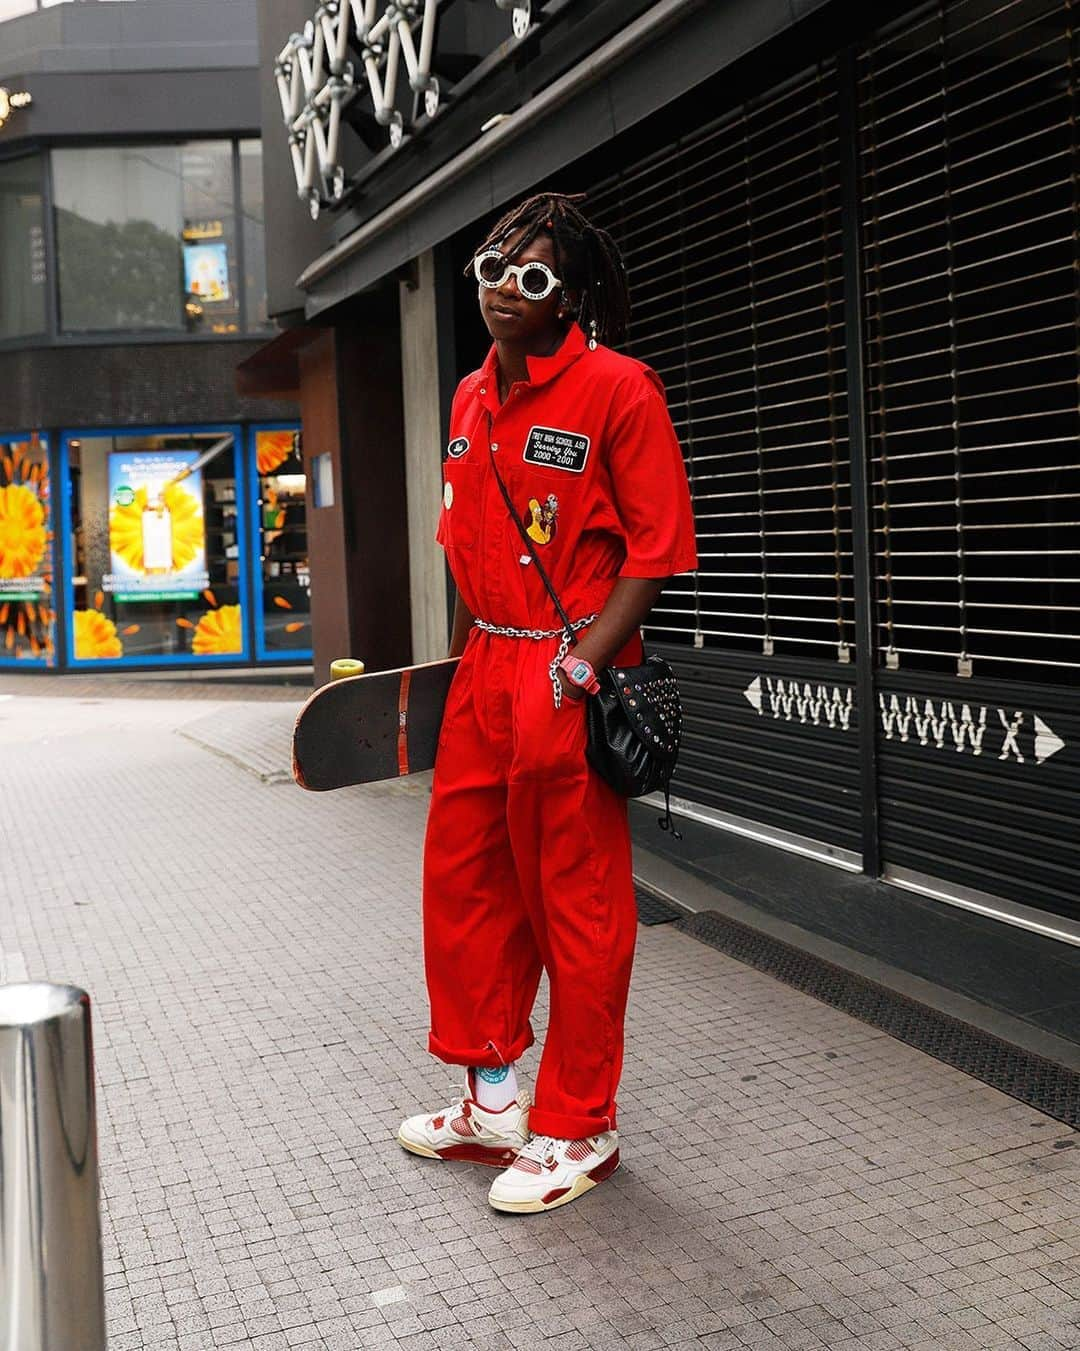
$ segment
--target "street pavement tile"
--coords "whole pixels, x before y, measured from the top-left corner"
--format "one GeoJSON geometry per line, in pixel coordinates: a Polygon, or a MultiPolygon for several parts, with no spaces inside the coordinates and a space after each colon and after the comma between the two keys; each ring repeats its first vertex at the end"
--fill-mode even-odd
{"type": "MultiPolygon", "coordinates": [[[[392,1138],[402,1115],[443,1105],[462,1092],[462,1072],[428,1058],[418,894],[429,776],[317,796],[287,782],[288,734],[302,690],[215,688],[208,682],[36,681],[1,677],[0,752],[13,791],[0,796],[0,967],[85,986],[93,999],[110,1351],[449,1349],[758,1349],[853,1351],[1076,1351],[1080,1346],[1080,1151],[1077,1133],[977,1081],[664,925],[639,929],[619,1110],[624,1167],[595,1192],[547,1216],[499,1216],[486,1205],[491,1171],[406,1156],[392,1138]]],[[[531,1083],[539,1053],[533,1047],[520,1068],[531,1083]]],[[[547,994],[542,990],[534,1022],[542,1036],[547,994]]]]}

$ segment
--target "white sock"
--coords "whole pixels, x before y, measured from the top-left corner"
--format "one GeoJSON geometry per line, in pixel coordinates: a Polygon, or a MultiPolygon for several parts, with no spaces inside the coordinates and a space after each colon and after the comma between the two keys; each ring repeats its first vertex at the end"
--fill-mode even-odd
{"type": "Polygon", "coordinates": [[[484,1067],[471,1067],[469,1071],[470,1081],[474,1098],[485,1109],[496,1111],[502,1110],[517,1098],[518,1086],[514,1064],[510,1064],[494,1068],[484,1067]]]}

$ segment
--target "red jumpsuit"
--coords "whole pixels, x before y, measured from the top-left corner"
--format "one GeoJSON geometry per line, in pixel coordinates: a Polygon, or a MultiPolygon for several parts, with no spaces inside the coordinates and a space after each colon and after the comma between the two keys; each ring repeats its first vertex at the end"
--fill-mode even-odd
{"type": "MultiPolygon", "coordinates": [[[[550,978],[550,1018],[529,1120],[533,1132],[574,1139],[615,1127],[623,1041],[623,1022],[636,933],[627,803],[586,765],[585,701],[564,697],[556,710],[548,667],[560,641],[492,635],[473,629],[449,695],[436,764],[425,850],[423,912],[426,973],[431,1009],[430,1051],[448,1063],[487,1067],[515,1061],[534,1040],[530,1017],[542,966],[550,978]]],[[[528,359],[529,381],[516,383],[500,406],[495,351],[456,391],[444,474],[444,503],[438,531],[460,594],[473,615],[498,626],[553,630],[560,620],[505,505],[492,470],[492,456],[571,620],[600,611],[618,577],[659,578],[696,568],[693,519],[684,465],[657,376],[642,364],[602,347],[591,352],[575,324],[554,356],[528,359]]],[[[640,640],[635,638],[618,660],[640,662],[640,640]]]]}

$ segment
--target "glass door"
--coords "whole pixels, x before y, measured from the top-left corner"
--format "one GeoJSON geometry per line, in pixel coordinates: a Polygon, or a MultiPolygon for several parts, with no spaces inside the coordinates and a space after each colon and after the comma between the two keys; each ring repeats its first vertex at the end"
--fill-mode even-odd
{"type": "Polygon", "coordinates": [[[255,570],[256,649],[259,660],[310,660],[312,653],[310,618],[310,578],[306,502],[306,478],[301,452],[300,427],[293,424],[252,428],[251,441],[256,489],[253,495],[258,545],[258,565],[255,570]]]}
{"type": "Polygon", "coordinates": [[[201,663],[235,664],[251,659],[243,610],[247,560],[247,529],[242,478],[237,475],[237,427],[130,429],[64,435],[65,511],[65,571],[72,664],[158,665],[201,663]]]}

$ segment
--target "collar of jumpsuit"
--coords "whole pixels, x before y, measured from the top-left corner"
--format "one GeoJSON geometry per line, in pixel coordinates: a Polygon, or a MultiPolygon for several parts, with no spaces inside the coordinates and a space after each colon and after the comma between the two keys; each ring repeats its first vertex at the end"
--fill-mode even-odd
{"type": "Polygon", "coordinates": [[[494,625],[550,630],[560,627],[556,611],[501,495],[492,465],[496,461],[517,516],[529,536],[568,614],[575,619],[600,611],[618,576],[659,577],[693,564],[682,544],[690,508],[682,462],[658,378],[638,361],[602,346],[590,350],[580,326],[573,324],[559,348],[548,357],[528,357],[529,380],[515,383],[503,404],[499,402],[495,348],[479,369],[463,381],[454,400],[444,471],[445,487],[438,537],[446,550],[456,585],[472,614],[494,625]]]}
{"type": "MultiPolygon", "coordinates": [[[[526,356],[526,363],[529,375],[527,389],[534,390],[549,383],[581,357],[588,349],[584,333],[578,324],[572,322],[558,348],[549,356],[526,356]]],[[[498,362],[496,347],[492,345],[482,367],[471,379],[475,381],[474,387],[483,406],[494,415],[500,411],[497,374],[498,362]]],[[[521,382],[517,383],[516,389],[521,390],[521,382]]]]}

